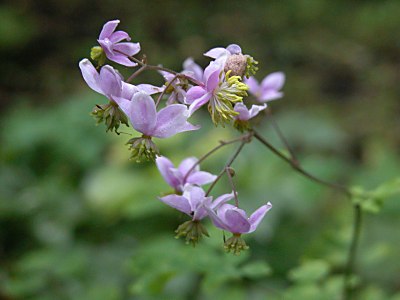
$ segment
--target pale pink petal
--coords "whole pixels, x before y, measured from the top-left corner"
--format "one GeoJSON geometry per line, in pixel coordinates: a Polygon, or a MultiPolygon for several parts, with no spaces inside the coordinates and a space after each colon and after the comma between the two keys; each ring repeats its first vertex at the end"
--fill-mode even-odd
{"type": "Polygon", "coordinates": [[[274,90],[276,91],[280,90],[283,86],[285,81],[285,76],[283,72],[274,72],[265,77],[262,81],[261,84],[262,91],[270,90],[274,90]]]}
{"type": "Polygon", "coordinates": [[[106,23],[104,25],[99,36],[99,39],[102,40],[106,38],[109,38],[112,33],[113,33],[120,22],[119,20],[114,20],[106,23]]]}
{"type": "Polygon", "coordinates": [[[112,43],[117,43],[123,40],[131,41],[129,34],[127,32],[123,31],[115,31],[114,34],[113,32],[109,38],[112,43]]]}
{"type": "Polygon", "coordinates": [[[181,104],[173,104],[166,107],[159,111],[157,115],[157,122],[153,132],[152,136],[160,138],[166,138],[174,135],[181,132],[187,131],[196,130],[200,128],[199,126],[195,126],[186,121],[189,116],[189,113],[187,107],[181,104]]]}
{"type": "Polygon", "coordinates": [[[209,92],[213,92],[216,87],[218,86],[220,78],[221,70],[222,70],[220,65],[216,63],[211,63],[205,70],[204,75],[204,79],[206,86],[206,90],[209,92]]]}
{"type": "Polygon", "coordinates": [[[265,109],[266,109],[267,105],[268,104],[263,104],[265,105],[252,105],[251,109],[249,111],[249,115],[250,119],[254,117],[261,111],[265,109]]]}
{"type": "Polygon", "coordinates": [[[236,44],[232,44],[230,45],[225,49],[231,53],[229,54],[242,54],[242,50],[240,46],[236,44]]]}
{"type": "Polygon", "coordinates": [[[141,84],[137,85],[137,87],[140,91],[144,92],[150,95],[158,93],[161,93],[164,89],[166,87],[160,87],[149,84],[141,84]]]}
{"type": "Polygon", "coordinates": [[[182,212],[187,214],[187,215],[191,216],[192,211],[188,200],[185,197],[177,195],[166,195],[168,196],[161,197],[158,199],[170,206],[182,212]]]}
{"type": "Polygon", "coordinates": [[[250,119],[250,113],[246,106],[242,103],[237,103],[234,107],[234,111],[238,112],[240,114],[235,117],[236,119],[246,121],[250,119]]]}
{"type": "Polygon", "coordinates": [[[229,194],[225,194],[220,196],[213,201],[210,207],[210,208],[214,210],[219,208],[220,206],[224,204],[228,201],[234,198],[234,192],[233,192],[229,194]]]}
{"type": "Polygon", "coordinates": [[[107,55],[107,57],[108,59],[117,63],[128,67],[132,67],[137,66],[137,63],[134,62],[130,60],[127,56],[120,54],[109,54],[111,55],[107,55]]]}
{"type": "Polygon", "coordinates": [[[137,86],[127,83],[123,81],[122,82],[122,88],[121,97],[126,99],[131,100],[134,95],[135,94],[141,90],[137,86]]]}
{"type": "Polygon", "coordinates": [[[257,80],[252,76],[248,78],[245,77],[244,79],[244,83],[249,86],[249,92],[254,95],[257,96],[260,92],[260,86],[257,80]]]}
{"type": "Polygon", "coordinates": [[[203,171],[198,171],[189,175],[186,181],[188,183],[198,185],[204,185],[213,182],[217,176],[203,171]]]}
{"type": "Polygon", "coordinates": [[[132,56],[136,54],[140,51],[141,47],[140,48],[140,43],[125,42],[123,43],[119,43],[114,45],[113,47],[114,51],[124,55],[127,56],[132,56]]]}
{"type": "MultiPolygon", "coordinates": [[[[186,174],[193,166],[198,160],[198,159],[194,157],[190,157],[183,160],[178,167],[178,171],[183,175],[181,176],[185,176],[186,174]]],[[[198,171],[199,170],[199,166],[197,164],[196,167],[195,166],[194,171],[198,171]]]]}
{"type": "Polygon", "coordinates": [[[197,110],[209,101],[211,97],[212,93],[207,93],[202,96],[202,97],[198,99],[193,102],[192,103],[189,108],[189,114],[190,116],[197,110]]]}
{"type": "Polygon", "coordinates": [[[263,92],[259,98],[259,101],[262,102],[270,101],[278,99],[283,97],[283,93],[282,92],[278,92],[274,90],[267,90],[263,92]]]}
{"type": "Polygon", "coordinates": [[[79,62],[79,65],[83,78],[90,88],[99,93],[104,95],[104,93],[101,88],[99,84],[99,74],[96,70],[94,66],[92,64],[88,59],[84,59],[79,62]]]}
{"type": "Polygon", "coordinates": [[[208,205],[204,205],[205,210],[206,210],[208,215],[212,221],[214,225],[218,228],[222,229],[223,230],[229,230],[223,220],[215,213],[213,209],[211,209],[208,205]]]}
{"type": "Polygon", "coordinates": [[[141,92],[137,92],[133,97],[131,101],[131,105],[129,106],[128,111],[124,111],[129,118],[131,122],[134,129],[146,135],[151,136],[156,126],[157,114],[155,104],[153,99],[148,94],[141,92]]]}
{"type": "Polygon", "coordinates": [[[272,208],[272,205],[269,201],[267,204],[262,206],[258,209],[250,216],[249,221],[251,225],[251,227],[249,231],[248,231],[249,233],[255,231],[257,227],[261,221],[264,217],[267,212],[272,208]]]}
{"type": "Polygon", "coordinates": [[[229,55],[230,53],[229,51],[224,48],[220,47],[216,47],[216,48],[211,49],[205,53],[204,52],[204,56],[205,56],[216,59],[224,55],[229,55]]]}
{"type": "Polygon", "coordinates": [[[235,233],[247,233],[250,229],[250,224],[242,210],[238,209],[230,209],[225,212],[225,220],[230,232],[235,233]]]}
{"type": "Polygon", "coordinates": [[[207,92],[203,87],[198,86],[194,86],[189,89],[186,94],[186,102],[187,104],[191,104],[196,100],[204,96],[207,92]]]}
{"type": "Polygon", "coordinates": [[[120,96],[121,94],[122,88],[121,77],[111,66],[107,65],[101,68],[100,73],[100,79],[99,84],[105,95],[109,97],[113,96],[111,95],[120,96]]]}
{"type": "Polygon", "coordinates": [[[183,63],[184,72],[185,71],[192,72],[193,74],[193,78],[199,81],[202,81],[203,77],[203,69],[197,64],[196,64],[192,58],[187,58],[183,63]]]}
{"type": "Polygon", "coordinates": [[[174,166],[170,160],[165,157],[161,156],[156,158],[156,164],[158,169],[166,182],[172,187],[176,190],[179,189],[180,181],[174,173],[173,170],[174,170],[174,166]]]}

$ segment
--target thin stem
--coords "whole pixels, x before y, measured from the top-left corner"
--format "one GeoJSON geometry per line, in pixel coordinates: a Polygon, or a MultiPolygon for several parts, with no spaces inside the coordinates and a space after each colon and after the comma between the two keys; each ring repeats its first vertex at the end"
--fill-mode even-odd
{"type": "Polygon", "coordinates": [[[211,155],[215,152],[223,147],[234,143],[239,141],[248,140],[250,137],[249,133],[248,133],[228,141],[219,141],[220,144],[212,149],[204,155],[199,159],[193,165],[186,173],[183,179],[183,182],[187,182],[186,181],[189,175],[195,168],[195,167],[201,163],[211,155]]]}
{"type": "Polygon", "coordinates": [[[302,168],[298,161],[291,158],[289,158],[271,144],[256,131],[252,129],[254,137],[258,140],[275,154],[289,164],[290,164],[293,169],[307,178],[315,182],[329,187],[333,189],[338,190],[347,195],[350,196],[351,194],[350,190],[346,187],[339,184],[329,182],[319,178],[311,174],[302,168]]]}
{"type": "Polygon", "coordinates": [[[289,152],[289,153],[291,157],[292,161],[298,164],[298,161],[296,156],[292,148],[280,129],[272,113],[272,111],[270,107],[268,107],[265,111],[265,112],[270,120],[273,128],[276,132],[278,136],[289,152]]]}
{"type": "Polygon", "coordinates": [[[353,287],[351,281],[351,276],[354,272],[354,268],[355,264],[357,249],[359,243],[361,230],[362,220],[362,210],[360,204],[356,204],[353,206],[354,216],[352,238],[350,247],[348,255],[347,263],[344,276],[343,299],[346,300],[350,300],[352,297],[353,287]]]}
{"type": "Polygon", "coordinates": [[[176,74],[173,78],[166,86],[159,96],[156,102],[156,106],[157,108],[162,98],[165,94],[166,92],[173,83],[175,81],[180,77],[180,74],[176,74]]]}
{"type": "Polygon", "coordinates": [[[147,69],[147,65],[142,65],[139,69],[132,74],[132,75],[125,81],[129,83],[130,82],[141,73],[147,69]]]}
{"type": "Polygon", "coordinates": [[[206,193],[206,196],[208,196],[216,184],[222,177],[225,172],[226,168],[231,166],[241,151],[245,144],[249,142],[248,140],[242,140],[241,144],[240,145],[228,162],[226,164],[222,171],[219,174],[215,180],[214,180],[209,188],[206,193]]]}
{"type": "Polygon", "coordinates": [[[135,62],[141,66],[141,67],[145,67],[144,70],[151,70],[164,71],[172,74],[175,75],[179,74],[186,79],[199,86],[204,86],[204,83],[200,82],[193,78],[184,74],[180,73],[165,67],[147,64],[147,62],[144,62],[138,59],[133,56],[130,56],[121,51],[117,50],[113,50],[128,57],[131,60],[135,62]]]}
{"type": "Polygon", "coordinates": [[[230,184],[232,188],[234,194],[235,204],[236,207],[239,207],[239,203],[237,195],[237,191],[232,177],[231,171],[233,171],[233,169],[229,167],[225,167],[225,173],[226,173],[230,184]]]}

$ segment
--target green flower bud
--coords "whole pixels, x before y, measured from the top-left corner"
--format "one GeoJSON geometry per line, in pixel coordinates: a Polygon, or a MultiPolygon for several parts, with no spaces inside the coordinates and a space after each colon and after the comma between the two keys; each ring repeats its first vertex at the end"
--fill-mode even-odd
{"type": "Polygon", "coordinates": [[[98,66],[101,66],[105,64],[106,60],[106,55],[103,49],[99,46],[95,46],[91,48],[90,56],[93,61],[96,61],[98,66]]]}

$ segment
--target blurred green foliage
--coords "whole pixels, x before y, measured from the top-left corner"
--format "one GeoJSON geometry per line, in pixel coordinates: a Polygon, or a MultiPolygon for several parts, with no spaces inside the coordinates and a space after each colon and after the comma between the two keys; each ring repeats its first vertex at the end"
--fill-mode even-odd
{"type": "MultiPolygon", "coordinates": [[[[283,70],[287,75],[284,98],[271,104],[279,124],[298,155],[305,169],[325,179],[361,187],[371,195],[370,208],[379,204],[380,213],[365,215],[357,264],[356,299],[399,300],[400,201],[396,194],[400,172],[399,31],[400,1],[381,1],[226,1],[51,1],[17,0],[0,5],[0,95],[1,99],[0,142],[0,299],[305,299],[339,299],[341,294],[343,269],[348,249],[352,223],[351,202],[341,195],[304,179],[255,141],[248,145],[234,165],[236,172],[235,180],[243,209],[252,210],[269,200],[274,206],[255,234],[244,237],[251,249],[239,257],[223,254],[222,233],[210,228],[211,237],[195,248],[185,245],[183,241],[174,239],[174,229],[187,219],[158,201],[156,197],[170,190],[152,164],[136,165],[128,161],[129,152],[124,144],[130,137],[131,128],[123,128],[120,136],[105,133],[102,125],[96,127],[89,113],[94,105],[106,101],[85,86],[77,68],[78,59],[88,56],[103,23],[114,18],[122,19],[121,28],[131,33],[134,41],[139,41],[150,62],[180,70],[182,60],[191,55],[203,66],[208,62],[201,54],[213,46],[237,43],[260,62],[259,80],[272,71],[283,70]]],[[[194,124],[202,123],[202,131],[180,135],[158,143],[163,153],[176,163],[186,156],[200,156],[216,145],[218,140],[227,140],[237,133],[228,129],[214,128],[208,119],[195,116],[194,124]]],[[[201,167],[216,173],[234,150],[233,146],[220,151],[201,167]]],[[[282,146],[268,123],[264,122],[258,128],[275,145],[282,146]]],[[[161,76],[144,72],[141,80],[161,84],[161,76]]],[[[222,180],[214,194],[229,192],[229,184],[222,180]]]]}

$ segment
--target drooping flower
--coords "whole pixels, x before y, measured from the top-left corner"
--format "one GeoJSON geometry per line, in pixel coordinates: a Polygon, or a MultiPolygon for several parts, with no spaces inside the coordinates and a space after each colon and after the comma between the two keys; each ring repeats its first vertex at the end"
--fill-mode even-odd
{"type": "Polygon", "coordinates": [[[133,43],[128,41],[132,40],[131,39],[127,32],[121,31],[114,31],[120,22],[119,20],[114,20],[106,23],[103,27],[98,38],[98,42],[109,60],[113,61],[125,66],[132,67],[136,66],[138,64],[132,61],[127,57],[135,55],[140,51],[140,43],[133,43]],[[129,42],[122,42],[120,41],[126,40],[129,42]]]}
{"type": "Polygon", "coordinates": [[[189,89],[186,95],[186,101],[190,106],[189,110],[191,114],[208,102],[208,109],[215,125],[229,123],[238,113],[234,111],[233,106],[235,103],[242,102],[243,97],[247,95],[248,86],[241,81],[241,76],[231,76],[230,71],[224,74],[220,64],[213,62],[205,69],[202,81],[205,85],[201,86],[195,86],[189,89]]]}
{"type": "Polygon", "coordinates": [[[114,98],[124,113],[127,115],[134,129],[143,134],[141,138],[133,138],[128,142],[133,150],[131,158],[139,161],[143,159],[154,160],[156,155],[160,153],[151,140],[151,137],[162,138],[167,138],[181,132],[195,130],[201,127],[190,124],[187,120],[189,116],[189,112],[186,106],[181,104],[173,104],[166,107],[157,112],[155,103],[151,96],[141,91],[134,94],[131,100],[120,97],[114,98]]]}
{"type": "Polygon", "coordinates": [[[260,207],[248,218],[245,211],[235,206],[226,203],[218,207],[216,210],[208,206],[205,207],[209,216],[216,227],[230,232],[234,235],[225,242],[224,247],[227,252],[231,251],[235,254],[240,254],[240,251],[248,249],[248,247],[245,242],[241,237],[242,234],[250,233],[256,230],[257,227],[268,211],[272,208],[272,204],[269,201],[267,204],[260,207]]]}
{"type": "Polygon", "coordinates": [[[183,73],[195,79],[196,80],[201,82],[203,78],[204,70],[198,64],[194,62],[193,58],[189,57],[183,63],[183,67],[184,69],[182,73],[183,73]]]}
{"type": "Polygon", "coordinates": [[[252,118],[256,116],[260,111],[264,110],[267,106],[267,104],[259,105],[252,105],[251,109],[249,110],[244,103],[237,103],[234,108],[235,111],[239,113],[236,117],[235,115],[234,127],[243,132],[244,131],[250,128],[250,124],[248,121],[252,118]]]}
{"type": "Polygon", "coordinates": [[[161,174],[167,183],[178,193],[182,193],[185,185],[188,184],[200,186],[210,183],[215,180],[217,176],[204,171],[200,171],[200,166],[196,164],[198,160],[193,157],[185,158],[178,167],[179,168],[175,168],[171,161],[165,157],[159,156],[156,160],[157,166],[161,174]]]}
{"type": "Polygon", "coordinates": [[[134,94],[141,91],[151,94],[162,92],[163,88],[158,87],[148,84],[141,84],[137,86],[124,82],[122,76],[112,67],[108,65],[103,66],[99,73],[88,59],[84,59],[79,62],[80,70],[85,81],[91,89],[107,97],[111,101],[107,104],[101,105],[97,105],[92,112],[92,115],[96,118],[98,123],[105,121],[107,127],[107,131],[109,130],[117,132],[120,122],[128,126],[128,121],[124,113],[119,108],[114,99],[121,97],[127,99],[131,99],[134,94]]]}
{"type": "Polygon", "coordinates": [[[285,76],[283,72],[274,72],[265,77],[260,85],[257,80],[253,77],[248,78],[245,82],[249,87],[249,92],[256,97],[259,102],[265,102],[278,99],[283,97],[283,92],[280,92],[280,90],[283,86],[285,82],[285,76]]]}
{"type": "Polygon", "coordinates": [[[177,233],[176,238],[185,237],[186,243],[190,243],[194,246],[196,245],[203,235],[208,236],[208,233],[206,229],[200,222],[203,218],[207,216],[207,212],[205,208],[205,205],[211,209],[216,209],[234,197],[233,193],[222,195],[213,201],[211,196],[207,196],[202,188],[190,185],[186,185],[183,191],[183,195],[169,195],[158,198],[163,202],[172,207],[188,215],[192,219],[180,225],[175,232],[177,233]]]}

